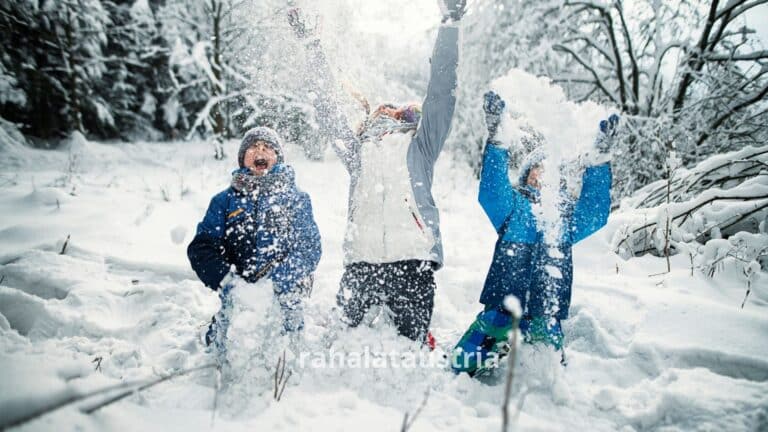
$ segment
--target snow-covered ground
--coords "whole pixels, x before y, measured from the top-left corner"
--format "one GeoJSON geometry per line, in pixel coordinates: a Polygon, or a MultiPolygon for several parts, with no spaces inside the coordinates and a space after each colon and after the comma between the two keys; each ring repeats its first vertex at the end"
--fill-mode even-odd
{"type": "MultiPolygon", "coordinates": [[[[108,144],[74,141],[67,151],[14,150],[16,157],[0,160],[0,424],[89,389],[170,373],[211,362],[198,340],[200,332],[218,306],[218,298],[197,280],[186,260],[186,247],[213,194],[226,187],[238,143],[227,143],[229,159],[215,162],[211,145],[204,142],[108,144]]],[[[759,274],[744,310],[740,308],[746,287],[735,274],[719,273],[712,279],[691,271],[687,256],[674,256],[672,273],[653,276],[666,270],[665,260],[648,256],[625,261],[611,252],[610,240],[621,219],[613,217],[608,227],[575,247],[574,302],[565,329],[569,366],[563,370],[549,354],[522,347],[512,407],[524,395],[516,430],[768,430],[768,277],[759,274]]],[[[503,380],[492,377],[481,381],[454,375],[440,368],[308,368],[291,378],[280,403],[273,400],[271,382],[257,379],[265,370],[249,370],[246,402],[220,393],[214,418],[215,375],[209,371],[176,378],[85,416],[77,403],[18,427],[24,431],[73,430],[97,431],[306,430],[399,431],[405,411],[413,414],[431,388],[426,404],[410,430],[500,430],[503,380]],[[241,411],[232,413],[229,403],[240,405],[241,411]]],[[[432,330],[442,347],[451,346],[481,308],[477,302],[496,236],[476,200],[477,183],[467,168],[443,154],[436,171],[435,194],[440,208],[447,263],[439,273],[432,330]]],[[[319,350],[342,270],[341,244],[345,225],[347,175],[330,153],[324,162],[308,162],[292,147],[287,158],[296,168],[298,185],[310,193],[325,249],[307,313],[307,347],[319,350]]],[[[382,319],[369,326],[343,332],[333,347],[343,351],[359,350],[367,344],[376,352],[410,348],[382,319]]]]}

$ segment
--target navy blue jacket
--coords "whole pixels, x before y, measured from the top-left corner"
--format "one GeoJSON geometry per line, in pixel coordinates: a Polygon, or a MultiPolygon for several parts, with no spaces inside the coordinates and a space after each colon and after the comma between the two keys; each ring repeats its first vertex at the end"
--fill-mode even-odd
{"type": "Polygon", "coordinates": [[[535,192],[524,186],[519,189],[513,188],[508,176],[509,155],[507,150],[488,143],[485,150],[479,193],[479,201],[499,235],[491,265],[479,301],[488,307],[500,306],[507,295],[514,295],[519,300],[525,316],[551,316],[561,320],[567,318],[570,304],[573,274],[572,245],[590,235],[605,225],[610,211],[610,191],[612,176],[609,163],[588,167],[583,174],[581,194],[575,202],[568,202],[562,213],[563,234],[558,247],[551,250],[539,229],[531,207],[535,192]]]}
{"type": "Polygon", "coordinates": [[[254,282],[261,276],[270,277],[277,294],[290,293],[298,283],[315,271],[321,255],[321,247],[319,231],[314,219],[309,195],[296,188],[293,169],[286,165],[278,164],[267,174],[272,180],[256,194],[242,193],[231,187],[214,196],[203,220],[197,227],[197,234],[188,247],[188,256],[193,269],[205,285],[215,290],[233,265],[237,274],[247,281],[254,282]]]}

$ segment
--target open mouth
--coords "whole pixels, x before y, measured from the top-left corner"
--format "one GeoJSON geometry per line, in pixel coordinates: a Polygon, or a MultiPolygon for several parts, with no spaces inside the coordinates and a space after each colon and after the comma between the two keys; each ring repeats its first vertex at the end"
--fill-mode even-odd
{"type": "Polygon", "coordinates": [[[258,159],[254,161],[254,167],[257,169],[263,170],[268,168],[268,163],[266,159],[258,159]]]}

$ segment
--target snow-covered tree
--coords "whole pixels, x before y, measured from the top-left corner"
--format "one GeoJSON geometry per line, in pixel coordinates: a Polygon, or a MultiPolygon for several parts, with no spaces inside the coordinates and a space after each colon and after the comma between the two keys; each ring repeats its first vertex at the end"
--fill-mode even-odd
{"type": "Polygon", "coordinates": [[[764,2],[743,0],[665,2],[657,0],[647,0],[629,3],[618,0],[604,1],[567,1],[563,3],[561,22],[578,24],[561,26],[562,36],[552,49],[567,57],[566,69],[554,75],[557,81],[569,85],[574,99],[590,98],[614,105],[624,113],[629,125],[619,163],[619,177],[628,180],[620,186],[620,193],[625,194],[664,175],[664,162],[670,150],[675,149],[688,166],[710,155],[759,143],[766,137],[764,102],[768,89],[765,64],[768,56],[744,21],[744,13],[764,2]]]}
{"type": "Polygon", "coordinates": [[[98,89],[108,67],[109,59],[104,56],[104,48],[107,43],[107,29],[111,22],[102,2],[95,0],[49,0],[37,2],[5,2],[1,5],[3,34],[9,35],[10,39],[2,49],[4,75],[13,77],[5,81],[14,85],[16,92],[4,92],[3,117],[24,124],[28,132],[43,138],[57,136],[72,130],[84,131],[115,127],[115,120],[108,103],[98,89]]]}
{"type": "Polygon", "coordinates": [[[88,116],[96,125],[114,127],[114,118],[103,98],[94,91],[94,87],[103,76],[106,70],[106,60],[103,56],[103,47],[107,44],[106,28],[109,23],[109,17],[101,2],[96,0],[59,0],[42,2],[40,6],[52,38],[51,42],[54,47],[48,55],[61,57],[50,64],[45,71],[57,78],[57,90],[62,92],[65,102],[64,108],[69,122],[77,131],[85,132],[84,117],[88,116]]]}
{"type": "Polygon", "coordinates": [[[688,167],[709,155],[763,142],[768,134],[765,103],[768,86],[766,62],[768,55],[745,22],[744,14],[765,2],[744,0],[720,1],[688,0],[677,2],[650,0],[627,2],[620,0],[522,2],[513,0],[479,1],[468,18],[466,44],[467,60],[463,70],[458,115],[462,120],[452,136],[452,144],[468,156],[473,165],[478,164],[483,130],[478,98],[490,80],[513,67],[548,76],[564,88],[571,99],[577,101],[590,99],[614,106],[627,120],[616,168],[617,190],[621,197],[663,176],[668,152],[675,149],[688,167]]]}
{"type": "Polygon", "coordinates": [[[170,85],[167,60],[169,53],[164,40],[160,35],[159,28],[151,3],[146,0],[124,0],[103,2],[113,23],[107,30],[108,42],[104,50],[108,66],[100,91],[104,96],[115,119],[115,127],[108,131],[104,131],[103,135],[109,137],[116,135],[129,139],[137,135],[160,138],[157,129],[164,130],[164,124],[157,121],[160,105],[166,97],[164,90],[170,85]]]}
{"type": "Polygon", "coordinates": [[[170,58],[172,85],[170,96],[164,107],[166,121],[189,137],[197,133],[203,136],[210,134],[215,137],[217,157],[222,157],[221,139],[240,136],[243,131],[253,126],[264,125],[275,128],[287,141],[303,144],[311,157],[319,157],[318,136],[312,125],[311,105],[304,90],[302,77],[291,72],[302,68],[296,67],[298,47],[289,31],[286,19],[287,5],[283,2],[276,1],[224,0],[207,0],[203,2],[187,0],[172,0],[161,9],[164,37],[172,48],[170,58]]]}
{"type": "Polygon", "coordinates": [[[0,33],[4,35],[4,43],[0,45],[0,97],[0,116],[11,121],[26,125],[25,131],[44,137],[53,136],[61,122],[59,113],[48,113],[47,120],[43,112],[35,109],[42,106],[57,107],[62,106],[61,93],[53,92],[57,81],[50,75],[40,69],[47,64],[47,52],[51,49],[46,47],[45,42],[51,39],[50,32],[41,24],[43,15],[39,8],[34,7],[31,2],[1,2],[0,7],[0,33]]]}

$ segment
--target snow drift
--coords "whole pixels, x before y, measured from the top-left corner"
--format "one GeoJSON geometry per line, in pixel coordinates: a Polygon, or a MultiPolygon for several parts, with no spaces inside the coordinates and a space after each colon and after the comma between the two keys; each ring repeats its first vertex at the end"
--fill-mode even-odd
{"type": "MultiPolygon", "coordinates": [[[[209,142],[137,143],[120,146],[84,142],[69,186],[60,183],[69,161],[69,150],[46,152],[35,150],[17,166],[0,159],[0,169],[17,180],[0,185],[0,412],[3,421],[102,386],[160,377],[209,363],[213,359],[201,346],[200,335],[218,307],[218,297],[198,281],[187,264],[181,232],[192,232],[214,193],[226,187],[238,142],[226,142],[227,160],[214,161],[209,142]],[[67,234],[72,237],[61,255],[67,234]]],[[[620,213],[610,219],[608,228],[574,247],[574,295],[570,318],[564,324],[569,366],[562,370],[548,353],[521,347],[511,408],[522,406],[516,425],[519,430],[622,430],[677,429],[764,430],[768,424],[768,284],[762,269],[755,275],[752,294],[742,310],[745,282],[724,272],[711,279],[699,272],[691,275],[687,256],[672,256],[672,273],[648,278],[664,268],[664,261],[650,254],[625,261],[612,252],[610,240],[625,218],[620,213]]],[[[245,384],[253,383],[241,405],[231,404],[211,371],[200,371],[139,392],[89,415],[82,401],[18,427],[23,431],[224,430],[399,430],[406,411],[412,415],[430,393],[411,430],[498,430],[504,387],[497,376],[482,382],[435,367],[317,367],[310,361],[290,378],[281,401],[275,401],[270,376],[277,358],[266,358],[243,368],[245,384]]],[[[440,208],[447,264],[436,274],[438,289],[431,328],[439,344],[434,361],[454,343],[482,306],[477,302],[496,236],[475,199],[478,185],[470,169],[442,157],[435,171],[435,196],[440,208]]],[[[287,160],[296,167],[297,183],[310,193],[325,249],[306,311],[305,343],[309,354],[328,355],[327,339],[343,262],[341,246],[345,224],[347,173],[330,154],[323,163],[305,161],[299,149],[287,148],[287,160]]],[[[331,346],[338,353],[370,352],[373,360],[377,354],[419,352],[409,341],[397,336],[383,313],[357,329],[340,331],[331,346]]],[[[248,336],[262,308],[254,307],[241,321],[243,349],[232,354],[245,365],[250,359],[248,336]]]]}

